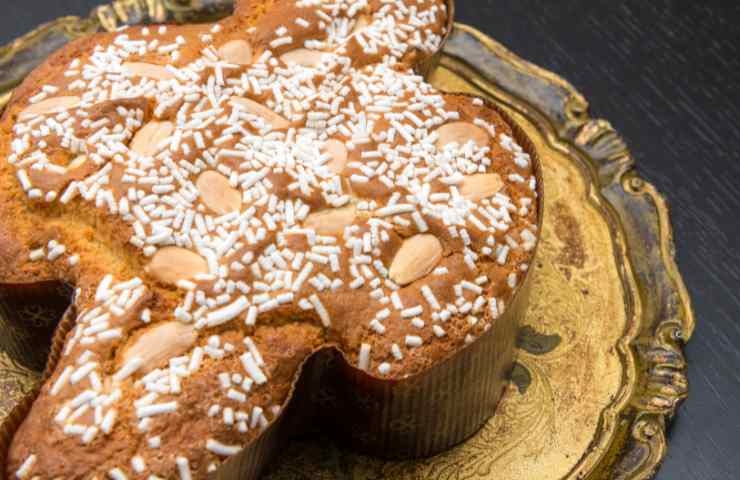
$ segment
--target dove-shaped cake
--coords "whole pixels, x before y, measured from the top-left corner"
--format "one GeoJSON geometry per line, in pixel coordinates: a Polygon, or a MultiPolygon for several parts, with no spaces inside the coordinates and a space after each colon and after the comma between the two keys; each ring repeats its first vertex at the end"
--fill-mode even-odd
{"type": "Polygon", "coordinates": [[[59,280],[76,287],[67,326],[56,333],[61,348],[44,384],[8,446],[6,470],[9,479],[204,478],[238,462],[242,478],[255,477],[285,439],[308,426],[332,425],[360,450],[391,457],[430,455],[469,437],[494,413],[513,363],[517,319],[526,305],[525,285],[539,236],[542,201],[539,167],[533,145],[502,110],[477,97],[436,91],[420,73],[441,47],[451,27],[451,7],[442,0],[238,0],[232,16],[212,24],[133,27],[76,40],[55,53],[17,88],[1,120],[0,144],[0,283],[17,285],[59,280]]]}

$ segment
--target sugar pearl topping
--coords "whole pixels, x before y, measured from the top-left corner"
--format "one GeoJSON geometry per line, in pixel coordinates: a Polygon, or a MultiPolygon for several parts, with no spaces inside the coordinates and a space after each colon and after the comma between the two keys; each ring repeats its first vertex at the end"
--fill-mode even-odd
{"type": "MultiPolygon", "coordinates": [[[[136,454],[105,471],[111,479],[137,474],[177,475],[184,480],[236,453],[279,414],[282,400],[265,397],[277,360],[265,354],[253,332],[277,318],[296,317],[344,338],[346,353],[359,369],[380,377],[401,375],[436,342],[470,343],[501,315],[518,282],[516,271],[537,242],[535,186],[531,161],[497,116],[476,99],[439,93],[413,71],[411,61],[435,53],[445,33],[446,9],[441,2],[401,0],[383,2],[294,0],[277,3],[286,13],[280,27],[265,17],[235,33],[216,24],[184,39],[175,28],[132,28],[115,34],[54,76],[20,107],[8,158],[29,201],[50,203],[116,222],[129,247],[145,266],[140,278],[101,277],[92,302],[78,302],[80,315],[65,347],[64,367],[55,372],[44,393],[55,400],[54,428],[85,446],[115,436],[117,429],[133,429],[147,436],[136,454]],[[164,465],[156,457],[157,450],[176,440],[159,434],[168,417],[184,408],[203,368],[213,372],[211,402],[201,405],[201,417],[210,419],[211,433],[164,465]],[[155,310],[152,302],[160,288],[174,293],[177,302],[169,313],[155,310]]],[[[29,250],[28,260],[56,262],[65,257],[65,268],[83,268],[86,258],[67,251],[61,239],[29,250]]],[[[34,477],[40,459],[32,451],[17,472],[18,479],[34,477]]]]}

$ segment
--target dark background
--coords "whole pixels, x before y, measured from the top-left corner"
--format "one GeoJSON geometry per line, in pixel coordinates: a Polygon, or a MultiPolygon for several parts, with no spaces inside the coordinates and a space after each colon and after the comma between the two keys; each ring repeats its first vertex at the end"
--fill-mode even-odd
{"type": "MultiPolygon", "coordinates": [[[[638,163],[638,170],[667,196],[671,207],[679,266],[690,291],[697,320],[697,330],[686,350],[689,363],[690,395],[671,427],[669,454],[656,479],[665,480],[740,478],[740,238],[740,154],[740,0],[457,0],[457,20],[472,25],[496,38],[521,56],[566,78],[590,101],[593,116],[607,118],[626,139],[638,163]]],[[[102,0],[1,0],[0,44],[4,44],[39,24],[63,15],[84,15],[102,0]]]]}

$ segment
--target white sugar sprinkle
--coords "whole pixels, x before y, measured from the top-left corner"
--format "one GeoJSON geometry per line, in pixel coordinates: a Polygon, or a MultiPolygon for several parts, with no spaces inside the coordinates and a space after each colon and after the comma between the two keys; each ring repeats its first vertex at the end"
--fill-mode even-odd
{"type": "Polygon", "coordinates": [[[230,445],[224,444],[216,440],[208,438],[206,444],[206,449],[220,456],[231,456],[235,455],[241,451],[242,447],[235,445],[230,445]]]}
{"type": "Polygon", "coordinates": [[[180,480],[192,480],[191,472],[188,459],[179,455],[176,459],[176,463],[178,470],[180,480]]]}
{"type": "Polygon", "coordinates": [[[36,455],[33,454],[28,456],[18,469],[16,470],[15,474],[18,479],[25,479],[30,473],[37,459],[36,455]]]}
{"type": "Polygon", "coordinates": [[[363,343],[361,344],[358,356],[358,368],[366,371],[369,369],[370,359],[370,353],[371,345],[363,343]]]}
{"type": "Polygon", "coordinates": [[[405,342],[406,346],[411,347],[417,347],[422,345],[423,341],[421,337],[413,335],[406,335],[405,340],[405,342]]]}
{"type": "Polygon", "coordinates": [[[267,378],[258,365],[251,353],[247,352],[239,357],[244,368],[247,373],[257,384],[263,384],[267,382],[267,378]]]}
{"type": "Polygon", "coordinates": [[[136,413],[138,418],[143,418],[162,414],[167,413],[171,413],[177,410],[177,402],[171,401],[173,402],[169,402],[157,404],[147,405],[137,408],[136,413]]]}

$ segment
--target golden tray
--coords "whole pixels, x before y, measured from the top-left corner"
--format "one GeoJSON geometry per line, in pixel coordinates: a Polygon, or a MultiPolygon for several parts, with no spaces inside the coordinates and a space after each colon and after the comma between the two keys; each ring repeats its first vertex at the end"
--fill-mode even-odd
{"type": "MultiPolygon", "coordinates": [[[[517,57],[496,41],[466,25],[456,24],[437,66],[429,73],[430,81],[441,90],[479,94],[499,104],[518,121],[534,141],[542,157],[546,201],[543,236],[532,281],[531,306],[523,322],[518,339],[519,353],[511,384],[495,416],[475,437],[447,452],[424,460],[386,461],[353,453],[325,438],[293,441],[267,474],[268,479],[330,479],[334,478],[381,479],[644,479],[653,476],[667,451],[666,425],[687,393],[686,364],[681,347],[691,336],[695,324],[689,298],[674,261],[674,249],[667,207],[663,197],[634,171],[634,160],[621,137],[606,120],[589,118],[587,101],[565,80],[517,57]]],[[[47,24],[0,49],[0,109],[8,101],[12,88],[47,55],[74,38],[130,24],[207,21],[229,14],[229,0],[120,0],[95,9],[88,18],[64,17],[47,24]]],[[[23,322],[11,322],[0,313],[0,423],[22,396],[35,389],[60,312],[33,305],[19,305],[23,322]]]]}

